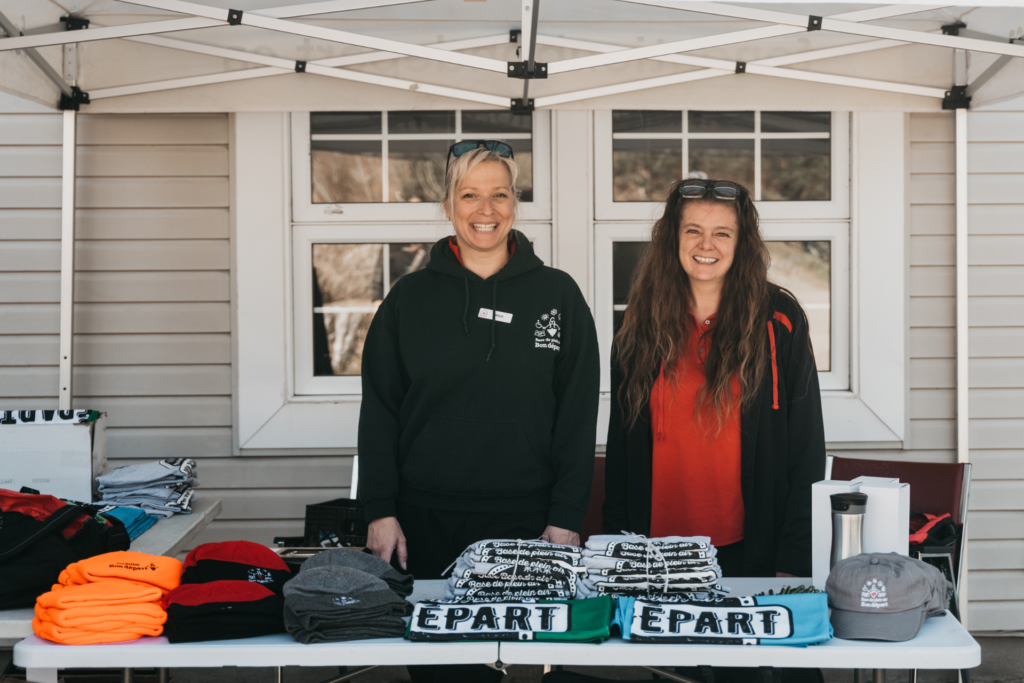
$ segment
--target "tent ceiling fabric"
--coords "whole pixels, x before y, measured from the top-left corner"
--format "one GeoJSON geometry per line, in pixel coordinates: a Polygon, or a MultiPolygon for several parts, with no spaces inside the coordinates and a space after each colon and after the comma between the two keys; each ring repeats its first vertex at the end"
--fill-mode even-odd
{"type": "MultiPolygon", "coordinates": [[[[508,31],[522,27],[525,3],[515,0],[334,0],[333,4],[279,0],[206,0],[194,3],[163,0],[0,0],[0,11],[28,38],[0,38],[0,89],[54,107],[61,93],[18,46],[78,38],[77,48],[42,44],[37,51],[58,73],[65,73],[64,51],[77,59],[77,85],[93,98],[85,112],[228,111],[343,109],[431,109],[508,107],[511,98],[523,97],[524,81],[506,76],[505,63],[519,61],[508,31]],[[92,22],[85,31],[55,33],[67,12],[92,22]],[[95,40],[112,32],[136,31],[134,24],[151,26],[151,34],[95,40]],[[226,25],[227,9],[243,10],[243,25],[226,25]],[[382,53],[372,47],[398,48],[417,56],[382,53]],[[309,12],[340,7],[363,7],[308,16],[309,12]],[[305,73],[295,73],[298,61],[305,62],[305,73]]],[[[1024,0],[989,0],[974,5],[946,6],[915,0],[896,6],[825,1],[800,4],[686,2],[682,0],[540,0],[536,61],[550,65],[550,78],[529,81],[529,94],[538,108],[646,108],[737,109],[812,109],[936,111],[957,77],[950,42],[941,27],[963,21],[959,44],[968,46],[966,82],[974,107],[1024,94],[1024,38],[1024,6],[1024,0]],[[917,32],[919,36],[937,37],[942,46],[905,43],[877,27],[917,32]],[[808,16],[825,17],[822,31],[796,25],[808,16]],[[626,61],[614,52],[641,48],[626,61]],[[853,35],[846,30],[880,35],[853,35]]]]}

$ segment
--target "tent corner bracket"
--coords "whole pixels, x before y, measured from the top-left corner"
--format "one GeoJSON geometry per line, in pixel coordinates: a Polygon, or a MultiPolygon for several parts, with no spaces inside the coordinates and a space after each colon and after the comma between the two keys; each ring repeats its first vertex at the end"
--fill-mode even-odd
{"type": "Polygon", "coordinates": [[[81,104],[90,104],[90,98],[89,93],[83,91],[77,86],[71,86],[72,94],[69,96],[62,93],[58,106],[60,110],[65,111],[71,110],[75,111],[79,111],[81,104]]]}
{"type": "Polygon", "coordinates": [[[822,17],[820,16],[810,15],[808,18],[807,31],[816,31],[821,30],[822,26],[822,17]]]}
{"type": "Polygon", "coordinates": [[[958,36],[961,29],[967,28],[966,22],[958,21],[950,24],[945,24],[941,26],[942,34],[945,35],[958,36]]]}
{"type": "Polygon", "coordinates": [[[300,73],[306,73],[306,68],[307,62],[300,60],[295,62],[295,72],[300,73]]]}
{"type": "Polygon", "coordinates": [[[521,29],[511,29],[509,32],[509,43],[518,43],[521,37],[521,33],[522,33],[521,29]]]}
{"type": "Polygon", "coordinates": [[[89,29],[90,20],[85,18],[70,16],[72,15],[68,15],[60,17],[60,22],[64,23],[66,31],[89,29]]]}
{"type": "Polygon", "coordinates": [[[735,73],[739,74],[746,73],[747,62],[738,62],[737,61],[735,65],[735,73]]]}
{"type": "Polygon", "coordinates": [[[525,99],[521,98],[512,98],[510,110],[513,114],[528,114],[534,112],[534,99],[532,98],[525,99]]]}
{"type": "Polygon", "coordinates": [[[508,77],[528,80],[539,79],[546,79],[548,63],[533,62],[534,69],[530,71],[530,62],[524,61],[522,62],[508,62],[508,77]]]}
{"type": "Polygon", "coordinates": [[[946,91],[945,96],[942,102],[942,110],[970,109],[971,98],[967,93],[967,85],[953,85],[950,90],[946,91]]]}
{"type": "Polygon", "coordinates": [[[240,25],[242,22],[243,10],[229,9],[227,17],[227,23],[230,25],[240,25]]]}

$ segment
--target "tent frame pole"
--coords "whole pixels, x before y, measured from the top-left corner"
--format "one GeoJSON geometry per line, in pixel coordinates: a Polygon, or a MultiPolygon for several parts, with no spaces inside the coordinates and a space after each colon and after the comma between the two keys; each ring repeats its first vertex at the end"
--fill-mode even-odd
{"type": "MultiPolygon", "coordinates": [[[[51,65],[40,54],[35,48],[28,48],[23,51],[36,65],[50,81],[56,85],[64,95],[70,98],[74,96],[71,87],[51,65]]],[[[19,37],[23,33],[0,11],[0,27],[9,37],[19,37]]]]}
{"type": "Polygon", "coordinates": [[[60,325],[59,349],[60,353],[58,397],[58,410],[72,410],[74,291],[75,256],[75,220],[77,111],[68,109],[63,111],[62,173],[61,234],[60,303],[59,321],[60,325]]]}

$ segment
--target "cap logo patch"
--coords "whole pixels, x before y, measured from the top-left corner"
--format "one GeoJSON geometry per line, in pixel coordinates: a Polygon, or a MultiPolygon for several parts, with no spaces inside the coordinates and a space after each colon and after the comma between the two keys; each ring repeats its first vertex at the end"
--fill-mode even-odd
{"type": "Polygon", "coordinates": [[[265,584],[272,583],[273,579],[269,570],[262,568],[255,567],[248,570],[248,581],[254,583],[265,584]]]}
{"type": "Polygon", "coordinates": [[[888,607],[886,588],[880,579],[873,579],[866,582],[861,593],[861,607],[876,608],[888,607]]]}
{"type": "Polygon", "coordinates": [[[335,596],[332,600],[333,604],[340,606],[345,606],[357,604],[361,601],[360,600],[347,596],[335,596]]]}

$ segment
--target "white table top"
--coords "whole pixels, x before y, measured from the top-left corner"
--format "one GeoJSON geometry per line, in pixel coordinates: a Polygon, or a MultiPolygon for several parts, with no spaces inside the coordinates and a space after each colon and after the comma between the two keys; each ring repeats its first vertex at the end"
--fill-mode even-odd
{"type": "MultiPolygon", "coordinates": [[[[927,620],[916,638],[902,644],[834,639],[825,644],[811,647],[649,644],[629,643],[615,637],[602,644],[502,642],[413,643],[396,638],[307,645],[296,643],[287,635],[200,643],[170,644],[163,638],[144,638],[119,645],[61,646],[32,636],[15,646],[14,663],[25,668],[83,668],[176,667],[186,663],[191,667],[242,666],[344,666],[461,663],[551,664],[628,666],[633,665],[664,666],[707,665],[843,668],[879,668],[960,669],[976,667],[981,661],[979,645],[951,615],[927,620]]],[[[722,582],[733,589],[733,595],[747,595],[767,589],[807,582],[801,579],[727,579],[722,582]]],[[[411,600],[438,599],[444,587],[441,581],[418,581],[411,600]]]]}
{"type": "MultiPolygon", "coordinates": [[[[220,513],[222,505],[220,499],[209,499],[197,497],[193,502],[191,515],[174,515],[169,518],[160,520],[140,536],[131,545],[131,550],[154,555],[167,555],[172,556],[185,549],[220,513]]],[[[4,642],[18,640],[32,635],[31,622],[33,615],[33,608],[0,610],[0,646],[13,644],[4,642]]]]}

